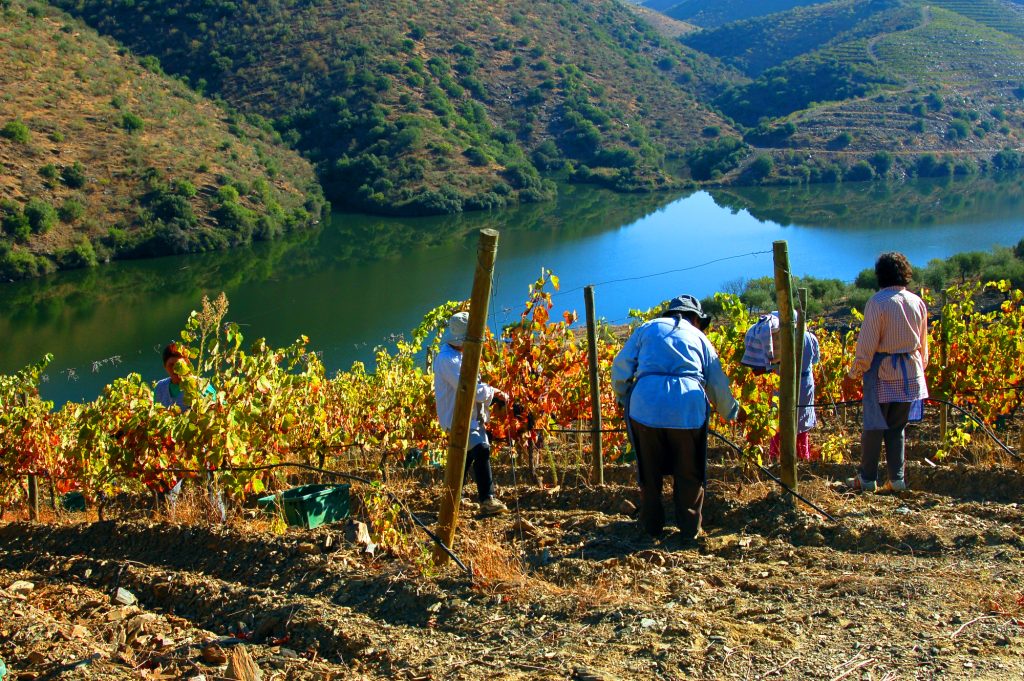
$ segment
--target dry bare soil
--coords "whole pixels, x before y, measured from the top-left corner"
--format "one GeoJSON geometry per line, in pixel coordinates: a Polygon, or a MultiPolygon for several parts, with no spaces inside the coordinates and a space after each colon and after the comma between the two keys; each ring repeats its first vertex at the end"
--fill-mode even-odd
{"type": "MultiPolygon", "coordinates": [[[[731,465],[712,467],[704,537],[691,544],[672,534],[656,542],[643,538],[627,511],[637,496],[627,468],[612,468],[605,488],[591,488],[570,476],[557,490],[513,485],[507,471],[500,473],[512,511],[503,517],[466,519],[457,549],[491,577],[473,585],[456,570],[425,579],[405,562],[385,555],[364,559],[335,527],[273,535],[242,519],[226,528],[142,520],[13,522],[0,527],[0,653],[16,679],[226,678],[222,657],[243,646],[267,679],[391,678],[406,679],[634,679],[733,678],[796,679],[1021,678],[1024,674],[1024,570],[1021,499],[1024,470],[1011,468],[913,466],[907,474],[914,490],[898,495],[841,495],[829,483],[853,471],[834,464],[806,470],[802,490],[838,518],[835,524],[781,502],[772,486],[731,465]],[[117,586],[136,594],[138,605],[124,606],[111,602],[117,586]],[[19,596],[8,589],[16,579],[33,581],[35,589],[19,596]],[[502,561],[519,556],[519,571],[502,561]]],[[[403,482],[411,505],[432,521],[438,483],[423,475],[403,482]]]]}

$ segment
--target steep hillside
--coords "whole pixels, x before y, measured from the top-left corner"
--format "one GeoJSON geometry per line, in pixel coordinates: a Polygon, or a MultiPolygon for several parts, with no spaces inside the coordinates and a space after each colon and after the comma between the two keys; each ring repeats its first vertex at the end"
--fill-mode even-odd
{"type": "Polygon", "coordinates": [[[895,172],[923,175],[969,174],[980,168],[1018,168],[1024,131],[1024,41],[1020,36],[1021,6],[1010,1],[962,2],[925,2],[917,0],[872,0],[868,2],[836,1],[736,23],[684,37],[689,44],[754,76],[752,81],[734,86],[716,101],[721,110],[748,129],[744,140],[772,154],[752,168],[739,167],[746,180],[761,181],[782,177],[806,180],[866,179],[895,172]]]}
{"type": "Polygon", "coordinates": [[[502,206],[511,201],[544,199],[554,190],[536,172],[565,169],[577,179],[595,181],[622,189],[658,188],[676,182],[665,170],[682,150],[699,143],[706,128],[728,131],[730,127],[697,101],[697,95],[713,96],[727,70],[663,37],[616,0],[513,0],[496,4],[481,0],[450,0],[311,3],[297,0],[249,0],[216,4],[200,0],[56,0],[95,26],[143,53],[157,57],[165,70],[188,77],[194,86],[217,95],[241,109],[273,119],[283,135],[316,162],[330,199],[339,205],[378,212],[422,213],[502,206]]]}
{"type": "Polygon", "coordinates": [[[662,36],[672,39],[676,39],[701,30],[696,25],[674,19],[658,11],[639,4],[629,4],[628,7],[642,19],[653,27],[662,36]]]}
{"type": "Polygon", "coordinates": [[[267,238],[308,225],[319,218],[323,202],[310,165],[272,140],[274,136],[232,117],[162,73],[154,63],[141,64],[67,15],[18,0],[0,2],[0,262],[0,280],[27,278],[57,269],[90,266],[107,259],[210,250],[267,238]]]}
{"type": "Polygon", "coordinates": [[[720,26],[734,21],[767,15],[792,9],[796,7],[818,4],[826,0],[649,0],[643,5],[664,13],[673,18],[707,28],[720,26]]]}
{"type": "Polygon", "coordinates": [[[840,38],[845,41],[852,40],[860,34],[874,35],[881,30],[907,29],[916,25],[917,13],[912,11],[900,24],[890,18],[886,26],[873,26],[870,20],[881,13],[901,6],[900,0],[839,0],[756,18],[733,22],[721,27],[690,34],[684,41],[689,46],[717,57],[755,78],[767,69],[824,47],[840,38]]]}

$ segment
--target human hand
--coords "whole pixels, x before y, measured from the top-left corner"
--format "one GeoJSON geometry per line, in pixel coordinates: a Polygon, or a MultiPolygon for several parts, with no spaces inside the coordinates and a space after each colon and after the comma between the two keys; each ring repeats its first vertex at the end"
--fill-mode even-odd
{"type": "Polygon", "coordinates": [[[742,407],[740,407],[737,415],[736,420],[737,424],[741,425],[745,424],[748,418],[748,414],[746,410],[742,407]]]}

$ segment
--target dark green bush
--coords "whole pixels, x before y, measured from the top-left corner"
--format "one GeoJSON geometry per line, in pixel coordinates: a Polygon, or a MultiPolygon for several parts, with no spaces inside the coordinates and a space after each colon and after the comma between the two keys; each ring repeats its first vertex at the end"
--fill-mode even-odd
{"type": "Polygon", "coordinates": [[[85,184],[87,179],[85,167],[80,162],[76,161],[72,165],[64,167],[61,172],[61,177],[65,185],[73,189],[82,188],[85,184]]]}
{"type": "Polygon", "coordinates": [[[58,209],[58,215],[61,220],[66,223],[73,223],[80,219],[85,214],[85,205],[81,202],[72,198],[68,198],[58,209]]]}
{"type": "Polygon", "coordinates": [[[16,242],[23,243],[27,241],[31,235],[31,226],[29,221],[23,212],[21,206],[15,201],[8,199],[0,199],[0,226],[2,226],[4,232],[16,242]]]}
{"type": "Polygon", "coordinates": [[[5,124],[0,130],[0,136],[19,143],[27,143],[31,136],[29,128],[20,120],[12,120],[5,124]]]}
{"type": "Polygon", "coordinates": [[[98,265],[98,258],[92,243],[87,239],[83,238],[73,247],[59,251],[56,255],[57,262],[61,269],[77,269],[90,267],[94,267],[98,265]]]}
{"type": "Polygon", "coordinates": [[[132,132],[141,131],[145,126],[143,119],[137,115],[131,112],[126,112],[122,114],[121,122],[121,126],[130,133],[132,132]]]}
{"type": "Polygon", "coordinates": [[[829,149],[838,150],[846,149],[854,141],[852,136],[849,132],[845,131],[839,134],[829,141],[828,146],[829,149]]]}
{"type": "Polygon", "coordinates": [[[844,180],[849,181],[869,181],[875,178],[875,171],[873,166],[868,161],[862,160],[856,163],[847,170],[844,176],[844,180]]]}
{"type": "Polygon", "coordinates": [[[34,233],[46,233],[57,223],[57,212],[52,205],[41,199],[37,198],[33,198],[29,200],[24,209],[24,214],[30,225],[31,229],[34,233]]]}
{"type": "Polygon", "coordinates": [[[971,134],[971,128],[969,124],[963,120],[952,120],[948,128],[946,135],[948,139],[955,141],[964,140],[971,134]]]}

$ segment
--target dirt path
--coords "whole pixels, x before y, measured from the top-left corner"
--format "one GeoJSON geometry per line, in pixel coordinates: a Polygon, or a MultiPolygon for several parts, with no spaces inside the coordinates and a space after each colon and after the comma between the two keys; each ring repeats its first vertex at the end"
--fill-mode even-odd
{"type": "MultiPolygon", "coordinates": [[[[916,489],[901,496],[844,496],[827,484],[849,467],[821,467],[802,489],[842,521],[838,526],[791,508],[767,485],[726,467],[712,470],[703,540],[688,544],[672,533],[657,542],[643,537],[627,512],[637,496],[626,469],[610,469],[606,488],[506,489],[502,494],[519,501],[508,516],[465,520],[458,548],[495,576],[486,548],[518,546],[525,571],[508,571],[473,587],[455,571],[427,579],[392,558],[364,559],[334,530],[290,531],[282,537],[240,528],[187,527],[139,521],[53,525],[10,524],[0,527],[0,588],[24,578],[37,585],[26,597],[1,590],[0,654],[15,671],[13,678],[221,678],[225,667],[202,662],[204,643],[215,640],[224,651],[243,645],[269,679],[385,678],[430,679],[935,678],[1021,678],[1024,674],[1024,512],[1015,501],[1024,493],[1024,475],[1015,470],[913,469],[908,476],[916,489]],[[138,596],[139,604],[128,608],[110,602],[118,586],[138,596]]],[[[425,483],[407,497],[429,519],[438,489],[425,483]]]]}

